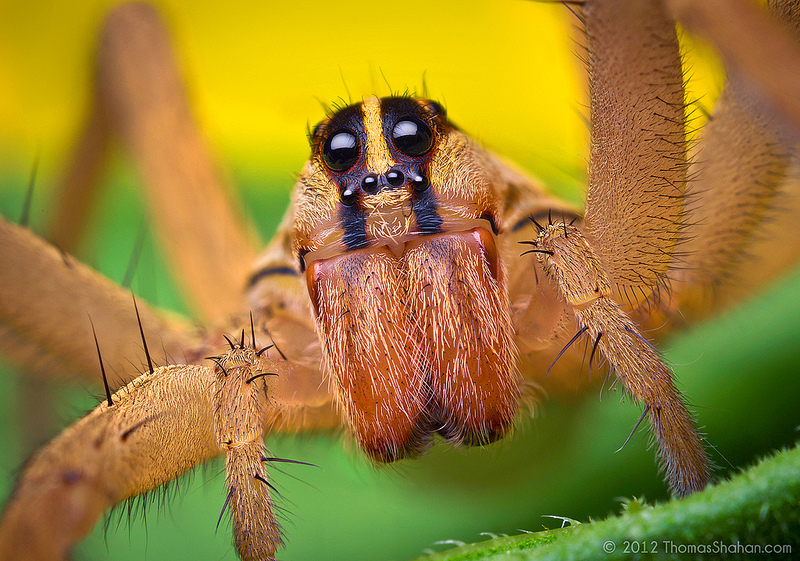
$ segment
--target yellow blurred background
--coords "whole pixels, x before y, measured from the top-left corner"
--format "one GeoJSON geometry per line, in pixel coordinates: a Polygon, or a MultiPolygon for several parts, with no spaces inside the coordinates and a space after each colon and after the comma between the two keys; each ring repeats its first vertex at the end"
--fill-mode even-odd
{"type": "MultiPolygon", "coordinates": [[[[171,27],[184,74],[202,128],[225,166],[243,173],[274,176],[298,171],[308,153],[305,128],[325,116],[321,104],[406,90],[421,92],[424,84],[429,96],[444,103],[454,121],[496,150],[547,175],[573,174],[585,166],[586,138],[581,80],[572,34],[574,18],[563,6],[511,1],[453,1],[385,3],[372,1],[324,2],[183,2],[167,0],[156,2],[171,27]]],[[[35,0],[31,2],[3,2],[0,8],[0,164],[6,170],[26,174],[36,153],[40,154],[45,186],[62,164],[88,110],[96,37],[104,15],[116,2],[108,1],[59,2],[35,0]]]]}

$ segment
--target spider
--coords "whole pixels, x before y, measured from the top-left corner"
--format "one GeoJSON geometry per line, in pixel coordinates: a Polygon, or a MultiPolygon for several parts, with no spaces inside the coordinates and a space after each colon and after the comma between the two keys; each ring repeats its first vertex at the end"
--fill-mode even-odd
{"type": "MultiPolygon", "coordinates": [[[[569,239],[569,233],[572,233],[572,239],[579,238],[580,234],[576,231],[570,230],[571,226],[568,223],[567,217],[574,218],[571,213],[575,213],[569,206],[553,201],[545,205],[550,211],[556,209],[556,217],[554,225],[544,224],[543,228],[548,228],[552,231],[545,235],[534,248],[542,255],[549,255],[547,252],[553,251],[552,246],[547,245],[548,241],[545,237],[550,234],[560,236],[559,227],[563,228],[564,234],[564,239],[569,239]],[[561,220],[559,223],[559,211],[561,214],[561,220]]],[[[505,425],[508,421],[505,417],[496,425],[484,425],[475,430],[470,431],[469,433],[457,434],[453,435],[453,431],[458,429],[464,419],[459,420],[459,422],[449,422],[439,417],[434,420],[438,423],[443,423],[444,428],[440,430],[447,436],[458,439],[465,440],[473,439],[480,443],[486,441],[494,439],[496,434],[506,429],[505,425]]],[[[398,444],[393,447],[391,452],[386,452],[372,447],[372,454],[383,459],[392,459],[385,455],[398,455],[410,452],[409,450],[402,449],[405,444],[398,444]]],[[[143,424],[134,423],[123,431],[123,434],[134,434],[136,429],[147,427],[148,423],[156,423],[160,417],[156,417],[143,419],[143,424]],[[129,433],[126,431],[133,431],[129,433]]],[[[492,250],[491,247],[491,241],[486,241],[486,238],[479,237],[475,243],[477,248],[485,255],[490,255],[492,250]]],[[[279,348],[281,347],[289,353],[290,360],[292,357],[292,346],[298,343],[295,341],[280,341],[281,330],[274,330],[280,344],[279,348]]],[[[264,271],[269,271],[270,262],[263,263],[254,270],[255,276],[264,276],[264,271]]],[[[432,118],[428,113],[422,114],[412,114],[409,109],[405,111],[418,121],[425,121],[432,118]]],[[[324,153],[324,147],[327,141],[332,139],[329,137],[320,137],[320,143],[323,147],[319,152],[324,153]]],[[[492,220],[497,221],[490,216],[484,219],[482,214],[479,219],[486,221],[490,225],[483,228],[492,228],[492,220]]],[[[317,247],[310,247],[300,246],[296,249],[303,251],[309,250],[310,253],[318,249],[317,247]]],[[[532,218],[537,219],[544,220],[543,213],[535,213],[531,212],[532,218]]],[[[434,106],[427,106],[426,111],[431,111],[435,113],[440,113],[440,109],[438,109],[434,106]]],[[[636,300],[640,296],[632,295],[626,295],[629,305],[632,300],[636,300]]],[[[321,327],[322,333],[328,336],[330,327],[321,327]]],[[[532,232],[530,238],[519,241],[531,241],[534,237],[538,236],[538,230],[535,234],[532,232]]],[[[362,430],[362,443],[370,444],[364,440],[368,440],[369,435],[365,436],[362,430]]],[[[529,266],[535,270],[537,261],[530,261],[529,266]]],[[[561,341],[562,344],[556,345],[555,351],[559,351],[565,341],[561,341]]],[[[343,164],[329,163],[333,167],[345,165],[343,164]]],[[[592,341],[597,340],[597,334],[593,334],[592,341]]],[[[544,270],[540,268],[538,274],[544,274],[544,270]]],[[[315,281],[312,280],[311,287],[316,287],[315,281]]],[[[502,273],[494,272],[493,274],[499,277],[502,273]]],[[[377,102],[371,102],[373,110],[377,102]]],[[[547,265],[545,257],[541,265],[547,265]]],[[[259,333],[259,337],[263,339],[264,333],[259,333]]],[[[431,430],[420,428],[420,431],[428,430],[428,432],[432,432],[431,430]]],[[[405,175],[411,177],[410,173],[406,171],[405,175]]],[[[147,326],[147,315],[145,315],[145,323],[147,326]]],[[[224,366],[228,364],[224,362],[222,368],[224,373],[224,366]]],[[[239,318],[238,322],[242,323],[243,318],[239,318]]],[[[350,168],[346,170],[333,170],[347,172],[350,168]]],[[[365,184],[361,186],[365,190],[367,187],[365,184]]],[[[491,259],[487,257],[487,262],[491,263],[491,259]]],[[[347,139],[344,139],[345,145],[347,144],[347,139]]],[[[238,346],[235,342],[231,346],[238,346]]],[[[637,334],[637,340],[641,339],[637,334]]],[[[284,378],[288,378],[284,372],[284,378]]],[[[345,196],[343,191],[341,196],[345,196]]],[[[647,298],[646,294],[642,297],[647,298]]],[[[321,312],[324,316],[325,311],[321,312]]],[[[337,132],[334,130],[328,132],[337,132]]],[[[279,365],[275,368],[281,368],[279,365]]],[[[109,401],[114,402],[110,398],[109,401]]],[[[74,473],[70,475],[76,476],[74,473]]],[[[387,176],[387,181],[390,179],[387,176]]],[[[108,357],[108,350],[106,355],[108,357]]],[[[418,445],[414,444],[412,447],[418,445]]],[[[166,345],[169,346],[167,341],[166,345]]],[[[414,122],[413,120],[408,122],[414,122]]],[[[345,202],[343,198],[342,202],[345,202]]],[[[301,255],[300,257],[306,257],[301,255]]]]}

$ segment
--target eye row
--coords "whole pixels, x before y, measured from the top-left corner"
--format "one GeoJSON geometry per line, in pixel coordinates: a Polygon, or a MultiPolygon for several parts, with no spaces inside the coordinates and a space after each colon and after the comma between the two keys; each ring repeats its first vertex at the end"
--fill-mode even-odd
{"type": "MultiPolygon", "coordinates": [[[[433,134],[429,126],[417,118],[411,117],[404,117],[397,121],[392,129],[391,136],[392,143],[401,152],[410,157],[418,157],[428,152],[433,147],[433,134]]],[[[322,154],[325,165],[334,172],[345,172],[355,165],[358,160],[361,150],[359,139],[355,133],[348,129],[340,129],[329,136],[325,143],[322,154]]]]}

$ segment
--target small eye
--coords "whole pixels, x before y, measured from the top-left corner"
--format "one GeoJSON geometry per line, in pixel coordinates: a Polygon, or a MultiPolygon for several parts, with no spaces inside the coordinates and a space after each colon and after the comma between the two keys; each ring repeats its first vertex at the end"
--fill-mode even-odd
{"type": "Polygon", "coordinates": [[[341,202],[347,206],[352,206],[357,201],[358,197],[355,191],[347,187],[341,194],[341,202]]]}
{"type": "Polygon", "coordinates": [[[392,140],[398,150],[411,157],[421,156],[430,150],[433,144],[433,134],[430,128],[425,124],[417,119],[409,118],[403,118],[396,123],[392,130],[392,140]]]}
{"type": "Polygon", "coordinates": [[[428,101],[427,106],[429,110],[439,117],[444,118],[446,115],[446,111],[443,106],[439,103],[435,101],[428,101]]]}
{"type": "Polygon", "coordinates": [[[360,151],[358,139],[353,133],[347,130],[340,130],[329,136],[323,148],[323,159],[326,165],[333,171],[342,172],[346,171],[355,165],[358,159],[360,151]]]}

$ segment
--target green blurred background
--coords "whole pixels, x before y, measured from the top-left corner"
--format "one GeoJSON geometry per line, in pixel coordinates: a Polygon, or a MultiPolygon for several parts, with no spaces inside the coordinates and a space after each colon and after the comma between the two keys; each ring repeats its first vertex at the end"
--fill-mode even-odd
{"type": "MultiPolygon", "coordinates": [[[[571,14],[563,7],[514,1],[368,2],[228,2],[177,2],[156,2],[170,24],[199,121],[216,154],[266,241],[286,207],[294,176],[309,153],[304,130],[324,116],[320,103],[427,87],[428,95],[445,103],[452,119],[487,145],[521,164],[568,198],[581,200],[587,156],[586,110],[571,14]]],[[[275,455],[315,463],[319,469],[293,465],[274,475],[285,501],[288,544],[280,559],[400,560],[415,557],[438,540],[479,541],[481,532],[509,533],[559,524],[544,514],[587,520],[618,510],[617,497],[667,498],[644,430],[620,453],[615,453],[641,414],[616,393],[589,385],[585,374],[573,400],[547,400],[514,437],[485,449],[457,450],[438,445],[426,458],[376,471],[337,436],[269,438],[268,444],[275,455]]],[[[795,439],[800,418],[800,274],[793,274],[742,306],[662,343],[712,445],[721,475],[795,439]]],[[[31,226],[41,232],[50,212],[49,195],[89,108],[93,46],[103,15],[115,2],[0,2],[0,213],[17,222],[33,160],[40,159],[31,226]]],[[[76,552],[77,559],[235,559],[228,524],[214,529],[224,498],[222,464],[216,461],[170,489],[165,505],[159,500],[128,525],[127,514],[112,514],[106,535],[101,525],[76,552]]],[[[145,213],[132,166],[116,153],[80,258],[120,282],[145,213]]],[[[96,404],[98,387],[43,384],[43,392],[55,396],[52,411],[22,411],[25,383],[9,368],[0,377],[0,498],[10,492],[15,472],[33,444],[25,428],[31,417],[53,418],[56,431],[96,404]]],[[[186,312],[149,234],[133,288],[151,303],[186,312]]],[[[718,68],[702,45],[690,44],[693,95],[710,107],[721,85],[718,68]]]]}

